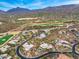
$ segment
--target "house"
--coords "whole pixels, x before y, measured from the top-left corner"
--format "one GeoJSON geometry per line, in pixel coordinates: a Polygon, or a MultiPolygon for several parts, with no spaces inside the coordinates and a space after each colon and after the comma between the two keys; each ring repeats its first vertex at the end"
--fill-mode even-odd
{"type": "Polygon", "coordinates": [[[73,30],[77,30],[78,26],[77,28],[77,25],[75,25],[71,23],[72,24],[68,24],[67,23],[66,28],[68,28],[69,31],[73,30]]]}
{"type": "Polygon", "coordinates": [[[69,44],[69,42],[64,40],[58,40],[56,43],[56,45],[60,46],[69,47],[70,47],[69,44]]]}
{"type": "Polygon", "coordinates": [[[10,48],[11,47],[7,45],[2,47],[1,46],[0,50],[3,52],[7,51],[9,47],[10,48]]]}
{"type": "Polygon", "coordinates": [[[74,25],[75,24],[69,23],[71,24],[66,24],[66,28],[68,28],[74,25]]]}
{"type": "Polygon", "coordinates": [[[2,59],[11,59],[13,57],[8,55],[8,54],[1,54],[2,59]]]}
{"type": "Polygon", "coordinates": [[[16,40],[12,40],[7,43],[11,44],[16,44],[18,41],[18,39],[14,39],[16,40]]]}
{"type": "Polygon", "coordinates": [[[2,59],[6,57],[8,55],[6,54],[1,54],[0,57],[1,55],[2,59]]]}
{"type": "Polygon", "coordinates": [[[42,39],[46,37],[46,34],[44,33],[42,33],[38,36],[36,37],[42,39]]]}
{"type": "Polygon", "coordinates": [[[21,33],[25,36],[31,37],[33,34],[33,32],[29,30],[26,30],[21,33]]]}
{"type": "Polygon", "coordinates": [[[38,38],[42,39],[47,37],[47,35],[45,31],[39,31],[37,37],[38,38]]]}
{"type": "Polygon", "coordinates": [[[28,33],[28,31],[26,30],[22,32],[23,35],[27,35],[28,33]]]}
{"type": "Polygon", "coordinates": [[[33,46],[35,45],[26,43],[22,45],[26,51],[29,51],[32,47],[33,49],[33,46]]]}
{"type": "Polygon", "coordinates": [[[44,43],[39,46],[42,48],[44,48],[49,49],[54,47],[50,44],[44,43]]]}

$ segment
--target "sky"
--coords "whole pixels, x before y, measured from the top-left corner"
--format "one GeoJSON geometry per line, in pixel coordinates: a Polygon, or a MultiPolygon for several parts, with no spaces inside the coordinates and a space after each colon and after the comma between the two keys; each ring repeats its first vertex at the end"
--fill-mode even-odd
{"type": "Polygon", "coordinates": [[[10,9],[18,7],[32,9],[41,9],[46,7],[50,7],[64,5],[75,4],[79,4],[79,0],[0,0],[0,10],[2,10],[6,11],[10,9]]]}

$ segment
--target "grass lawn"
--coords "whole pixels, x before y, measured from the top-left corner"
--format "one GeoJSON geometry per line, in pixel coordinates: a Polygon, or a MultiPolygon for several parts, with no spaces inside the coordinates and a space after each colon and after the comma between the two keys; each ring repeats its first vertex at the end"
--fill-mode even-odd
{"type": "Polygon", "coordinates": [[[13,35],[8,35],[4,36],[1,38],[0,39],[0,45],[1,45],[8,41],[13,35]]]}
{"type": "Polygon", "coordinates": [[[43,23],[45,24],[34,24],[31,26],[63,26],[63,23],[45,23],[47,24],[43,23]]]}

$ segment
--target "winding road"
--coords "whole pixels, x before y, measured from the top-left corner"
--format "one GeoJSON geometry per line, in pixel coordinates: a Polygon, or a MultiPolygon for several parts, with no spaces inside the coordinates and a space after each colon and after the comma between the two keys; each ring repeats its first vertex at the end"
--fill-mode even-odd
{"type": "Polygon", "coordinates": [[[64,54],[68,53],[72,53],[76,55],[79,55],[78,51],[77,53],[76,50],[76,46],[79,45],[79,43],[74,44],[72,48],[72,51],[70,52],[53,52],[53,51],[43,54],[43,55],[31,58],[26,57],[22,55],[20,51],[20,47],[25,43],[33,38],[35,36],[30,37],[32,38],[26,39],[28,40],[24,42],[19,45],[16,49],[16,54],[22,59],[38,59],[49,54],[53,54],[62,53],[64,54]]]}

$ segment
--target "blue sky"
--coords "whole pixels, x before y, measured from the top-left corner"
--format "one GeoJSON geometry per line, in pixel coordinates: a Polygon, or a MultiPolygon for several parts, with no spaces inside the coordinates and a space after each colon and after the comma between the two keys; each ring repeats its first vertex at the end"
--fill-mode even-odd
{"type": "Polygon", "coordinates": [[[2,10],[6,11],[12,8],[20,7],[23,8],[34,9],[38,9],[47,7],[56,6],[62,5],[75,4],[79,4],[79,0],[0,0],[0,10],[2,10]]]}

